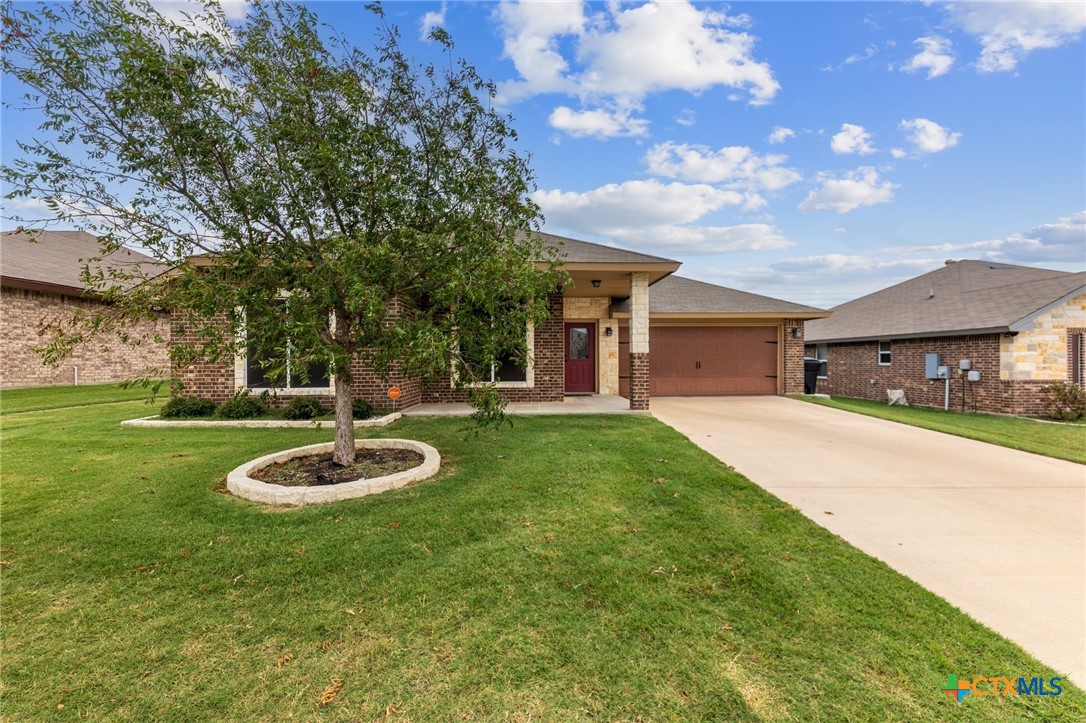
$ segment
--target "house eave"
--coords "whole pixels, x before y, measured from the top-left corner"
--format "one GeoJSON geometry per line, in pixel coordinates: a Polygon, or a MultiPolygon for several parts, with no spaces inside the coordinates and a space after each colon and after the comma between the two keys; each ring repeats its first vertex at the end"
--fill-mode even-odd
{"type": "Polygon", "coordinates": [[[816,344],[857,343],[875,341],[888,341],[909,339],[938,338],[961,336],[996,334],[1001,334],[1014,331],[1008,326],[985,328],[937,331],[903,334],[890,333],[886,334],[835,338],[831,337],[821,338],[808,336],[805,340],[807,344],[816,344]]]}
{"type": "Polygon", "coordinates": [[[1086,285],[1083,285],[1026,316],[1010,324],[1009,329],[1011,331],[1017,332],[1030,329],[1036,318],[1086,292],[1086,285]]]}
{"type": "MultiPolygon", "coordinates": [[[[783,319],[811,320],[829,317],[832,313],[828,311],[812,312],[789,312],[785,311],[775,312],[650,312],[650,320],[677,320],[688,319],[702,321],[710,321],[717,320],[721,321],[736,320],[748,321],[757,320],[770,321],[776,323],[783,319]]],[[[627,319],[631,316],[629,312],[615,312],[611,316],[616,319],[627,319]]]]}

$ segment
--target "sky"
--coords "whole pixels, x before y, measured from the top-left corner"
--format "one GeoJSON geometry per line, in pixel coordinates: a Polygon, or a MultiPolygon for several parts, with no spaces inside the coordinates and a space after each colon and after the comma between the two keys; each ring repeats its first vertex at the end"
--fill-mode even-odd
{"type": "MultiPolygon", "coordinates": [[[[422,61],[436,57],[439,48],[426,35],[436,25],[450,32],[458,54],[499,85],[498,106],[514,117],[521,151],[530,154],[546,231],[655,254],[684,262],[679,275],[826,308],[937,268],[948,259],[973,258],[1081,272],[1086,260],[1086,3],[763,2],[759,3],[632,2],[385,2],[386,15],[401,29],[407,53],[422,61]]],[[[359,2],[308,3],[324,21],[364,49],[374,45],[374,21],[359,2]]],[[[12,158],[15,138],[31,132],[40,118],[3,108],[3,158],[12,158]]],[[[244,2],[226,5],[230,17],[243,18],[244,2]]],[[[166,12],[178,12],[185,3],[157,3],[166,12]]]]}

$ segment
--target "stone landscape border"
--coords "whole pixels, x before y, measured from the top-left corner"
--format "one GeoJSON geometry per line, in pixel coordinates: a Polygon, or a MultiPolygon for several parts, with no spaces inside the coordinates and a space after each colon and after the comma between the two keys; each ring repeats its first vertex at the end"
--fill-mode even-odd
{"type": "MultiPolygon", "coordinates": [[[[335,424],[334,420],[225,420],[170,420],[155,416],[126,420],[119,423],[125,427],[148,427],[213,428],[218,427],[253,428],[334,428],[335,424]]],[[[395,412],[381,417],[364,420],[355,420],[354,428],[385,427],[401,418],[401,413],[395,412]]]]}
{"type": "Polygon", "coordinates": [[[404,449],[423,454],[423,463],[411,469],[385,476],[328,485],[291,487],[267,483],[250,477],[250,473],[275,463],[279,463],[300,457],[331,453],[335,442],[309,445],[266,455],[237,467],[227,475],[227,488],[232,494],[252,501],[279,506],[300,506],[335,502],[374,494],[402,487],[410,483],[431,477],[439,471],[440,455],[434,447],[418,441],[402,439],[356,439],[356,449],[404,449]]]}

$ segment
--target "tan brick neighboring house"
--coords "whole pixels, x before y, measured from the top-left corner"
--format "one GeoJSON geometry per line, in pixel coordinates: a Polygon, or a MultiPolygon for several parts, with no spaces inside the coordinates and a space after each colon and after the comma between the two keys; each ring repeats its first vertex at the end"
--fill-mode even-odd
{"type": "MultiPolygon", "coordinates": [[[[55,368],[45,365],[35,350],[49,338],[41,333],[42,324],[70,319],[77,313],[91,311],[105,302],[85,290],[81,276],[84,266],[100,253],[97,239],[93,235],[78,231],[47,231],[34,234],[33,241],[23,232],[0,233],[0,385],[4,388],[72,384],[86,384],[122,381],[145,373],[150,368],[169,370],[167,343],[153,341],[155,333],[169,339],[169,315],[162,314],[157,324],[143,323],[134,328],[134,336],[145,339],[135,349],[115,338],[97,338],[84,344],[55,368]]],[[[126,250],[111,254],[99,262],[91,262],[92,268],[155,268],[153,260],[142,254],[126,250]]]]}
{"type": "MultiPolygon", "coordinates": [[[[493,370],[499,391],[510,401],[535,402],[561,401],[565,395],[622,395],[633,409],[647,409],[652,396],[755,394],[788,394],[802,391],[802,328],[805,320],[828,316],[826,311],[673,276],[682,264],[667,258],[541,233],[543,242],[559,249],[573,284],[550,297],[550,315],[544,324],[526,330],[532,360],[526,370],[503,366],[493,370]]],[[[401,407],[422,403],[466,401],[467,394],[448,377],[428,381],[400,376],[380,380],[359,364],[354,370],[356,395],[383,406],[388,403],[385,392],[391,384],[402,388],[401,407]]],[[[240,357],[231,365],[195,365],[175,371],[187,392],[220,401],[242,389],[264,392],[258,366],[240,357]]],[[[330,406],[335,383],[326,376],[310,380],[309,387],[274,390],[280,400],[300,395],[315,396],[330,406]]]]}
{"type": "Polygon", "coordinates": [[[833,395],[886,400],[888,389],[905,389],[908,404],[942,408],[946,402],[946,380],[931,377],[927,354],[938,354],[940,364],[949,368],[950,408],[1014,414],[1041,414],[1040,386],[1062,381],[1086,384],[1086,272],[1072,273],[974,260],[951,261],[934,271],[836,307],[831,317],[807,324],[806,354],[824,361],[817,391],[833,395]],[[960,368],[964,359],[980,379],[970,382],[967,371],[960,368]]]}

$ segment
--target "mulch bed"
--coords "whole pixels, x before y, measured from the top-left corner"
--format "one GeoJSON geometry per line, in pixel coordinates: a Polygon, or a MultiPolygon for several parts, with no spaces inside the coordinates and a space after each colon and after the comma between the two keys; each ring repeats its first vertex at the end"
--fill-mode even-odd
{"type": "Polygon", "coordinates": [[[302,457],[278,464],[273,464],[250,473],[249,477],[271,484],[286,486],[313,486],[343,483],[361,479],[367,479],[389,475],[419,466],[424,462],[424,456],[412,450],[394,449],[359,449],[357,453],[356,462],[349,466],[341,466],[334,463],[331,454],[302,457]]]}

